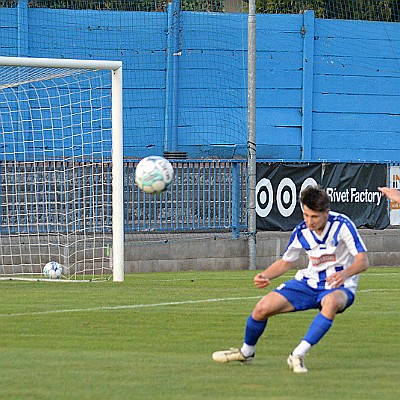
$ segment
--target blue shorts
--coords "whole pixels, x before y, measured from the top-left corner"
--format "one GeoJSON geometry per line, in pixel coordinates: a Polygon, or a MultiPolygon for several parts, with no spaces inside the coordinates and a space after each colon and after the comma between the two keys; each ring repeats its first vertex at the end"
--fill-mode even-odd
{"type": "Polygon", "coordinates": [[[323,287],[319,287],[316,289],[310,287],[306,282],[293,279],[286,282],[277,287],[274,291],[284,296],[293,306],[295,311],[300,311],[312,309],[321,309],[321,302],[324,296],[337,290],[342,290],[347,294],[348,300],[345,308],[341,311],[339,313],[344,311],[354,303],[354,294],[349,290],[343,287],[344,286],[337,288],[328,290],[323,287]]]}

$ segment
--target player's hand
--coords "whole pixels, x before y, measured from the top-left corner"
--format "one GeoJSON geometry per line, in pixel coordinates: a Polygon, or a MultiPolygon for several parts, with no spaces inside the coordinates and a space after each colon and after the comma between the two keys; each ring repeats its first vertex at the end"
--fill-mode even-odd
{"type": "Polygon", "coordinates": [[[383,187],[378,187],[379,190],[389,199],[395,202],[400,202],[400,192],[399,190],[395,188],[383,187]]]}
{"type": "Polygon", "coordinates": [[[266,287],[270,284],[270,280],[267,278],[261,273],[258,273],[254,278],[254,283],[257,287],[261,289],[266,287]]]}
{"type": "Polygon", "coordinates": [[[332,288],[337,288],[343,285],[345,281],[345,279],[340,272],[337,272],[327,277],[326,281],[330,286],[332,288]]]}

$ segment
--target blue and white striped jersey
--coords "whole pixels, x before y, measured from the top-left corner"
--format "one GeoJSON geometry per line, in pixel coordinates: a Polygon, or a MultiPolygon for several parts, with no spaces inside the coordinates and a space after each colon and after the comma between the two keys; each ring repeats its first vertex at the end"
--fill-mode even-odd
{"type": "MultiPolygon", "coordinates": [[[[356,254],[367,251],[366,247],[353,222],[345,215],[330,211],[326,225],[321,235],[319,235],[307,228],[305,222],[298,224],[292,234],[288,245],[282,257],[285,261],[293,262],[298,259],[303,248],[305,250],[309,260],[308,267],[297,272],[295,278],[306,281],[308,285],[314,288],[320,287],[331,288],[325,281],[328,276],[335,272],[345,269],[351,265],[356,254]]],[[[358,281],[358,275],[354,275],[346,280],[344,286],[354,293],[357,287],[358,281]]]]}

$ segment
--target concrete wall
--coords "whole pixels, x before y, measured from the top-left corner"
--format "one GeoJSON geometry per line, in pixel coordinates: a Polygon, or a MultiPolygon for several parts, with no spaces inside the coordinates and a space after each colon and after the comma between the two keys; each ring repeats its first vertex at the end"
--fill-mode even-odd
{"type": "MultiPolygon", "coordinates": [[[[216,238],[200,239],[174,242],[143,246],[134,245],[127,236],[125,251],[126,273],[201,270],[240,270],[248,268],[247,256],[248,252],[246,239],[216,238]]],[[[365,229],[359,229],[369,251],[370,266],[400,266],[400,229],[388,229],[380,231],[365,229]]],[[[278,259],[286,247],[290,232],[258,232],[257,237],[257,265],[261,269],[278,259]]],[[[296,266],[301,267],[307,262],[305,255],[296,266]]]]}

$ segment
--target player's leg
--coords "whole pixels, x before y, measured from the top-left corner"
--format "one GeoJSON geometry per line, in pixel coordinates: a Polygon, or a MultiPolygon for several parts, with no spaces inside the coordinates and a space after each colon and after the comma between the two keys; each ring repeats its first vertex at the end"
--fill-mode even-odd
{"type": "Polygon", "coordinates": [[[294,309],[290,302],[282,295],[276,292],[270,292],[259,301],[255,307],[252,313],[247,319],[244,338],[244,342],[241,349],[234,348],[224,351],[218,351],[212,354],[213,360],[217,362],[223,363],[231,361],[239,361],[245,364],[249,364],[254,359],[255,347],[260,337],[263,333],[266,327],[268,319],[269,318],[274,315],[292,311],[294,309]]]}
{"type": "Polygon", "coordinates": [[[244,341],[241,351],[246,356],[250,356],[254,354],[255,347],[260,337],[263,333],[267,324],[268,319],[273,316],[279,314],[290,312],[294,310],[293,306],[284,296],[274,291],[266,295],[258,302],[250,316],[248,317],[246,325],[244,341]]]}
{"type": "Polygon", "coordinates": [[[313,320],[304,338],[291,354],[288,359],[288,364],[294,372],[308,372],[304,364],[304,356],[308,353],[312,346],[316,345],[325,335],[331,327],[336,314],[343,311],[353,303],[354,296],[346,290],[339,290],[331,291],[322,298],[321,302],[321,311],[313,320]]]}

